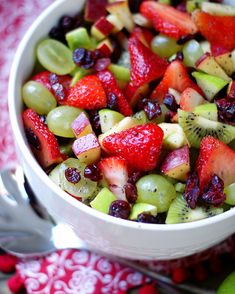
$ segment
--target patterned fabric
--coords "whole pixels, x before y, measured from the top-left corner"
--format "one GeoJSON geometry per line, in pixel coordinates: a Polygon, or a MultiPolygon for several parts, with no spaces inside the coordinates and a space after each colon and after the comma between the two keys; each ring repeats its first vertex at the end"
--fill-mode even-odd
{"type": "MultiPolygon", "coordinates": [[[[120,264],[111,262],[104,258],[95,254],[83,251],[71,250],[64,250],[52,254],[44,258],[28,261],[20,261],[17,266],[18,276],[11,280],[12,290],[20,288],[23,282],[29,294],[47,294],[51,293],[60,294],[67,294],[120,293],[125,293],[127,289],[139,285],[146,282],[146,278],[141,274],[133,272],[129,269],[121,266],[120,264]]],[[[51,0],[0,0],[0,37],[1,43],[0,66],[0,168],[4,167],[9,164],[16,162],[12,133],[10,126],[7,103],[7,87],[9,74],[12,61],[16,48],[26,30],[31,24],[39,13],[53,1],[51,0]]],[[[206,260],[212,256],[216,256],[223,252],[231,252],[234,248],[235,240],[231,238],[216,248],[194,256],[172,262],[152,262],[148,265],[157,270],[169,274],[174,268],[191,266],[201,260],[206,260]]],[[[7,265],[12,267],[12,259],[7,265]]],[[[3,263],[6,267],[6,258],[3,263]]],[[[145,293],[150,293],[148,289],[145,293]]]]}

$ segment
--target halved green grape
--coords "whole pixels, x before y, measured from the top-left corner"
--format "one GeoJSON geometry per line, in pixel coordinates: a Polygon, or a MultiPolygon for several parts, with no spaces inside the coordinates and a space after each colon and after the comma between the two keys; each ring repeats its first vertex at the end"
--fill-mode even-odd
{"type": "Polygon", "coordinates": [[[67,156],[71,156],[73,155],[72,146],[74,141],[72,138],[69,142],[61,145],[59,147],[61,153],[67,155],[67,156]]]}
{"type": "Polygon", "coordinates": [[[38,59],[43,66],[49,71],[55,73],[59,75],[63,75],[68,74],[74,70],[75,66],[75,65],[72,58],[72,51],[62,43],[58,41],[51,39],[47,39],[40,42],[37,48],[37,55],[38,59]]]}
{"type": "Polygon", "coordinates": [[[63,190],[76,197],[85,198],[91,197],[96,190],[97,186],[97,182],[92,181],[84,177],[84,170],[86,166],[83,162],[82,164],[78,159],[73,158],[69,158],[60,165],[59,173],[60,179],[60,185],[63,190]],[[70,182],[66,177],[65,173],[68,168],[76,169],[76,171],[80,173],[80,180],[76,183],[70,182]]]}
{"type": "Polygon", "coordinates": [[[143,177],[139,180],[138,181],[136,185],[137,189],[138,198],[137,199],[137,203],[146,203],[151,204],[157,207],[157,211],[160,213],[162,212],[166,212],[169,208],[172,201],[176,196],[176,192],[174,187],[167,179],[160,175],[155,174],[151,174],[143,177]]]}
{"type": "Polygon", "coordinates": [[[226,196],[226,198],[225,203],[226,203],[230,205],[235,205],[235,183],[230,184],[229,186],[225,187],[224,192],[226,196]]]}
{"type": "Polygon", "coordinates": [[[49,130],[55,135],[67,138],[73,138],[75,137],[71,127],[72,122],[79,116],[83,110],[70,106],[59,106],[50,111],[47,116],[46,120],[49,130]]]}
{"type": "Polygon", "coordinates": [[[204,53],[199,43],[195,40],[190,40],[184,45],[183,50],[184,59],[183,62],[185,66],[191,67],[195,67],[195,64],[197,61],[204,53]]]}
{"type": "Polygon", "coordinates": [[[41,84],[37,82],[33,81],[29,81],[23,86],[22,93],[23,100],[25,104],[28,108],[32,108],[35,112],[41,115],[46,114],[47,114],[53,109],[57,106],[57,102],[55,98],[51,92],[45,87],[41,84]]]}
{"type": "Polygon", "coordinates": [[[177,44],[177,42],[175,39],[167,37],[168,36],[163,35],[159,35],[155,37],[154,37],[151,43],[151,48],[153,52],[154,52],[161,57],[165,57],[168,58],[174,54],[182,49],[182,46],[177,44]]]}

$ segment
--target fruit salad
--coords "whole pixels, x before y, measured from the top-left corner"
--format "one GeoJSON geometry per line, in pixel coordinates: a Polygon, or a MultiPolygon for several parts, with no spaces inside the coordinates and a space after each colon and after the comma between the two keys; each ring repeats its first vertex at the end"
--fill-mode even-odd
{"type": "Polygon", "coordinates": [[[235,8],[216,1],[193,0],[181,1],[168,0],[150,1],[130,1],[86,0],[83,13],[73,16],[64,15],[51,29],[47,37],[39,42],[36,48],[36,61],[32,74],[22,88],[22,97],[25,107],[22,114],[26,137],[33,153],[41,166],[55,184],[77,200],[100,212],[131,221],[158,224],[170,224],[190,222],[214,216],[232,208],[235,204],[235,8]]]}

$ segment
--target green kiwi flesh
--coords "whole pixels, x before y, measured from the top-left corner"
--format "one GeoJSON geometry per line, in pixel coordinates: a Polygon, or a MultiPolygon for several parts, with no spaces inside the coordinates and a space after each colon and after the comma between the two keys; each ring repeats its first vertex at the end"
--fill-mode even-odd
{"type": "Polygon", "coordinates": [[[203,207],[198,206],[194,209],[189,208],[182,194],[178,194],[177,196],[172,202],[168,211],[166,220],[166,224],[171,224],[182,223],[191,222],[203,219],[217,215],[223,212],[223,208],[217,208],[210,206],[201,206],[203,207]]]}
{"type": "Polygon", "coordinates": [[[190,112],[186,112],[178,109],[179,120],[179,124],[182,128],[192,148],[193,147],[199,148],[201,140],[206,136],[212,136],[225,143],[226,144],[230,143],[231,141],[235,139],[235,127],[215,121],[212,121],[196,114],[190,112]]]}

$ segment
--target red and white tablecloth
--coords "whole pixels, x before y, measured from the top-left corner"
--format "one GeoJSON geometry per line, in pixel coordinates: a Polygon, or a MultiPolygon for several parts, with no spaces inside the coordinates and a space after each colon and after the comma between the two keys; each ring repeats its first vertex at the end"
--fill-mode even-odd
{"type": "MultiPolygon", "coordinates": [[[[146,283],[146,278],[142,275],[120,265],[109,261],[103,257],[83,251],[71,250],[63,250],[52,254],[44,258],[36,260],[24,261],[17,260],[9,256],[0,256],[0,269],[7,271],[12,270],[16,263],[17,274],[9,282],[10,287],[15,293],[24,285],[28,294],[63,294],[114,293],[126,293],[127,289],[146,283]]],[[[15,162],[16,160],[8,112],[7,99],[7,93],[9,72],[16,48],[25,32],[40,12],[50,4],[53,0],[0,0],[0,38],[1,42],[0,65],[0,168],[4,167],[15,162]]],[[[166,274],[171,273],[176,281],[183,281],[186,277],[185,273],[189,267],[194,269],[200,267],[202,261],[210,259],[214,262],[218,261],[218,257],[221,252],[232,252],[234,248],[234,238],[231,238],[221,245],[207,251],[202,254],[172,262],[153,262],[148,264],[153,268],[166,274]]],[[[152,286],[149,288],[142,288],[139,293],[156,293],[152,286]]],[[[198,270],[199,277],[203,270],[198,270]]]]}

